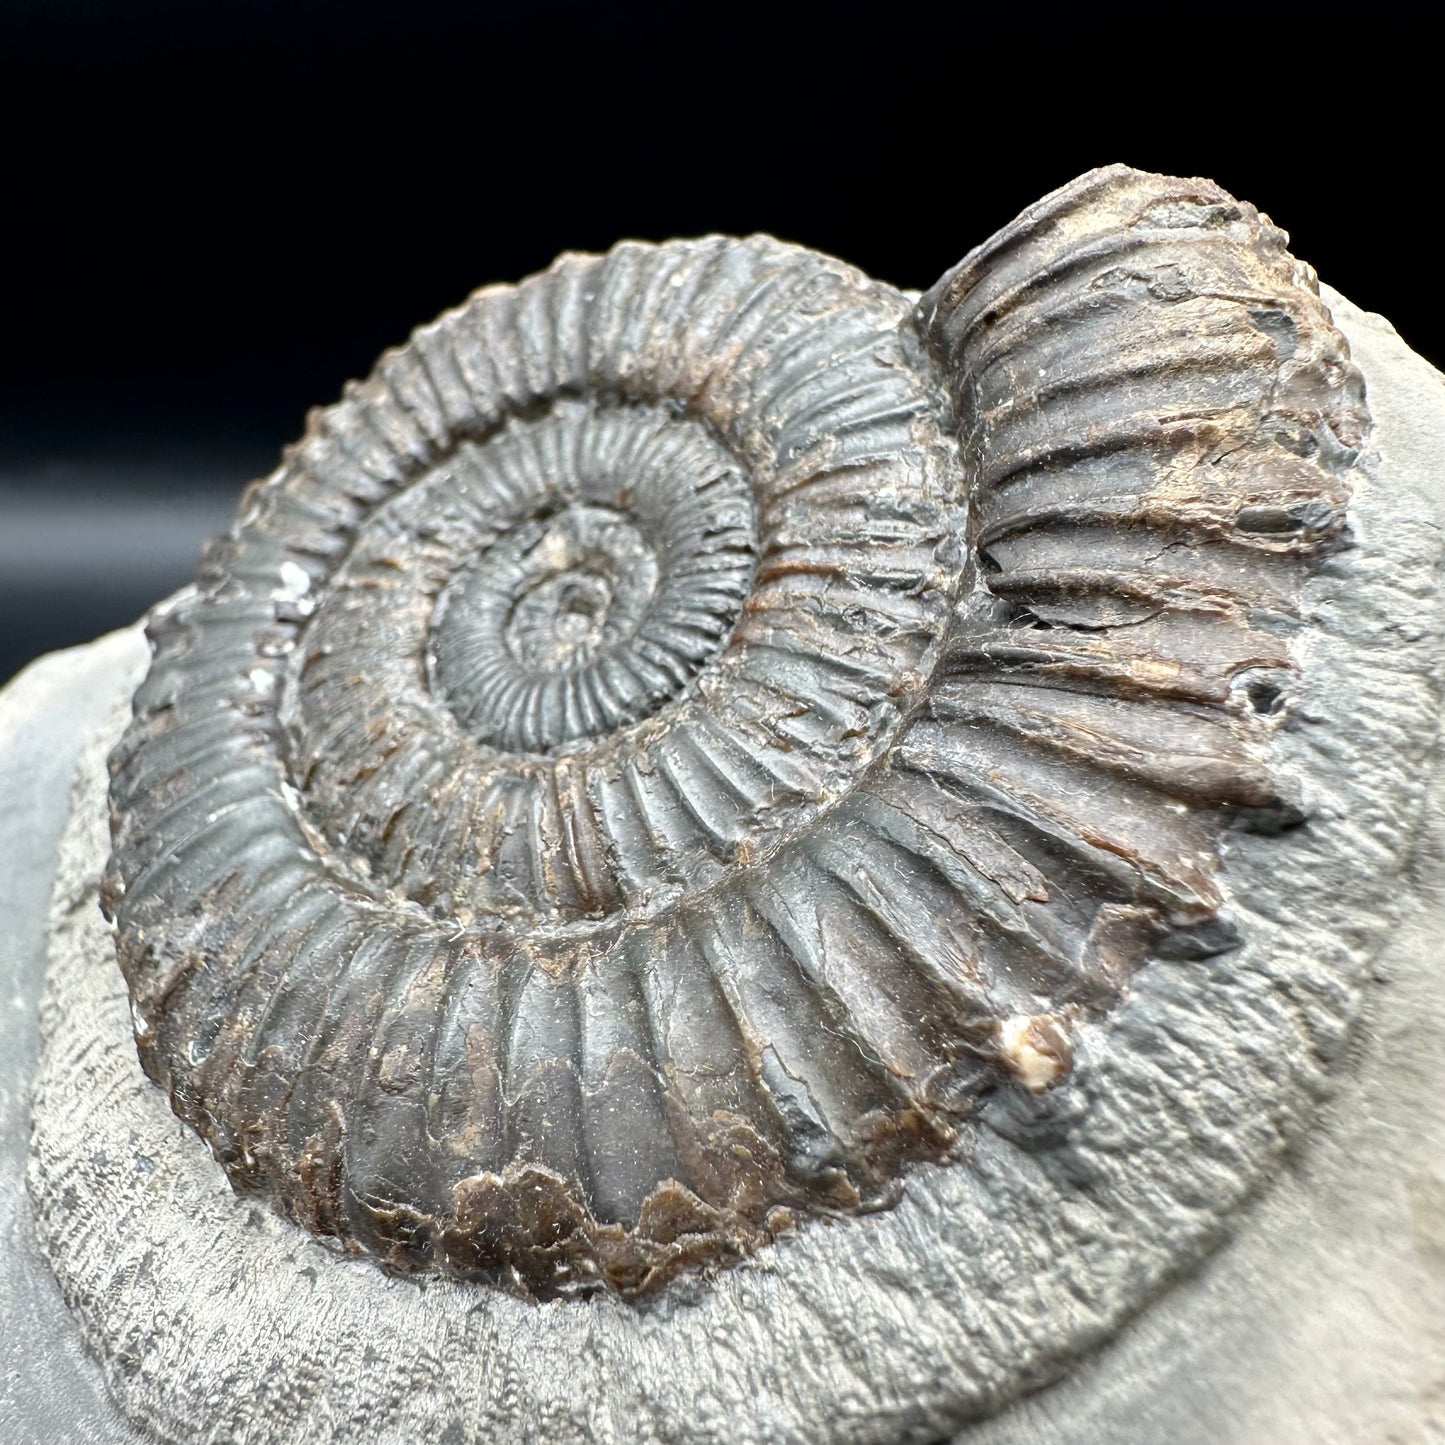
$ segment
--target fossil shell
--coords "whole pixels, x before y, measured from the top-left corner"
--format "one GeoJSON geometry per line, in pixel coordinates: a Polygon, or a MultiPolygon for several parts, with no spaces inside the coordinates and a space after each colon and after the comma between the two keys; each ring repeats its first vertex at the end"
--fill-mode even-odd
{"type": "Polygon", "coordinates": [[[1150,955],[1206,956],[1234,942],[1215,877],[1226,827],[1291,823],[1268,764],[1303,574],[1342,535],[1346,469],[1366,425],[1358,374],[1282,233],[1213,185],[1109,168],[1053,194],[945,276],[919,304],[838,262],[764,238],[623,246],[478,295],[386,356],[247,494],[231,534],[208,551],[196,587],[152,618],[154,661],[111,769],[114,853],[105,886],[143,1063],[241,1189],[397,1269],[435,1268],[509,1281],[537,1295],[601,1286],[646,1292],[687,1266],[731,1261],[806,1219],[887,1205],[915,1160],[967,1161],[970,1117],[985,1090],[1043,1090],[1067,1078],[1075,1025],[1106,1014],[1150,955]]]}

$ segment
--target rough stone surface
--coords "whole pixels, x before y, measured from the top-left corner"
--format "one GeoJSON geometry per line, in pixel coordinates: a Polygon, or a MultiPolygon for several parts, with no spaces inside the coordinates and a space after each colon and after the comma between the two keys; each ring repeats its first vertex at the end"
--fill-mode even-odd
{"type": "Polygon", "coordinates": [[[0,1442],[123,1441],[131,1436],[66,1313],[57,1284],[40,1251],[23,1185],[30,1130],[30,1084],[39,1050],[38,1003],[48,947],[51,896],[60,839],[71,812],[72,784],[79,757],[113,726],[118,706],[144,670],[144,650],[134,629],[81,648],[53,654],[29,666],[0,693],[0,1011],[0,1321],[0,1442]]]}
{"type": "MultiPolygon", "coordinates": [[[[1355,548],[1338,555],[1312,584],[1307,603],[1319,623],[1284,743],[1311,823],[1280,838],[1232,837],[1224,872],[1247,946],[1214,959],[1151,963],[1109,1030],[1086,1037],[1071,1087],[1041,1100],[999,1099],[970,1169],[920,1171],[896,1211],[784,1240],[729,1276],[641,1309],[603,1298],[537,1306],[443,1281],[422,1288],[342,1259],[235,1195],[135,1064],[122,987],[92,901],[105,848],[101,759],[119,723],[74,731],[87,754],[59,874],[31,1179],[42,1227],[77,1322],[105,1359],[111,1388],[131,1415],[173,1440],[937,1440],[1094,1352],[1064,1380],[959,1437],[966,1441],[1430,1440],[1438,1432],[1445,1245],[1439,947],[1443,796],[1420,808],[1435,767],[1445,389],[1381,322],[1334,303],[1365,374],[1378,431],[1356,481],[1355,548]],[[1196,1262],[1236,1226],[1235,1238],[1200,1267],[1196,1262]]],[[[140,665],[135,635],[95,652],[99,672],[140,665]]],[[[95,694],[124,704],[112,672],[95,694]]]]}

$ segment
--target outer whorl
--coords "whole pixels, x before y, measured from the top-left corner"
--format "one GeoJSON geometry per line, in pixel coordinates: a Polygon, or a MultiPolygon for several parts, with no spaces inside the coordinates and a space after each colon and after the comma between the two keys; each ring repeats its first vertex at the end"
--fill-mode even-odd
{"type": "Polygon", "coordinates": [[[886,1205],[913,1159],[966,1160],[970,1113],[986,1089],[1044,1089],[1067,1076],[1076,1022],[1105,1015],[1152,952],[1187,958],[1231,946],[1215,873],[1231,821],[1289,822],[1267,766],[1303,570],[1341,535],[1345,470],[1364,423],[1357,378],[1312,284],[1269,223],[1213,186],[1112,168],[1057,192],[967,259],[919,305],[835,261],[766,239],[623,246],[478,295],[389,354],[252,490],[191,591],[151,621],[155,658],[112,766],[114,852],[106,889],[144,1065],[243,1191],[263,1193],[310,1228],[403,1267],[510,1279],[537,1294],[601,1284],[632,1294],[690,1265],[736,1259],[798,1219],[886,1205]]]}

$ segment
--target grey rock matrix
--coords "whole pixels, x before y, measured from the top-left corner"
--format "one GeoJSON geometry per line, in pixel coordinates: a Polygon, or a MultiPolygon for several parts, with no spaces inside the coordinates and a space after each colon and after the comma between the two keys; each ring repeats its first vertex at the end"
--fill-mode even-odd
{"type": "MultiPolygon", "coordinates": [[[[599,1258],[626,1291],[635,1258],[692,1232],[749,1256],[720,1272],[696,1273],[697,1250],[636,1302],[603,1288],[544,1303],[443,1272],[421,1285],[335,1252],[256,1200],[239,1197],[137,1063],[130,1006],[97,898],[108,846],[105,766],[148,658],[136,632],[39,664],[6,694],[6,797],[17,859],[5,966],[14,968],[18,1048],[4,1059],[7,1361],[0,1432],[28,1438],[590,1440],[1429,1440],[1439,1435],[1445,1332],[1445,1180],[1442,1176],[1441,805],[1436,769],[1441,623],[1435,586],[1445,499],[1439,476],[1445,409],[1441,380],[1381,323],[1325,296],[1361,373],[1374,426],[1333,463],[1350,497],[1347,527],[1331,519],[1344,492],[1319,482],[1293,545],[1295,625],[1251,673],[1268,752],[1217,753],[1210,786],[1234,788],[1206,878],[1190,900],[1160,901],[1117,989],[1052,998],[1048,1032],[1021,1033],[1003,1013],[970,1052],[984,1085],[944,1095],[937,1114],[967,1146],[927,1144],[909,1161],[844,1135],[827,1187],[907,1164],[889,1209],[784,1226],[765,1211],[757,1239],[712,1217],[656,1235],[617,1265],[605,1242],[638,1230],[598,1217],[571,1270],[599,1258]],[[29,1176],[33,1213],[20,1192],[27,1079],[39,1055],[29,1176]],[[52,915],[43,910],[51,846],[62,830],[52,915]],[[51,958],[37,1030],[35,1005],[45,953],[51,958]]],[[[1047,598],[1001,541],[1004,580],[1065,628],[1137,628],[1140,616],[1094,615],[1086,592],[1047,598]]],[[[605,559],[650,544],[581,506],[565,519],[562,544],[605,559]]],[[[480,729],[566,727],[563,698],[528,715],[474,716],[480,729]]],[[[818,1179],[782,1164],[779,1180],[804,1179],[793,1208],[816,1209],[818,1179]]],[[[590,571],[608,605],[630,606],[605,564],[590,571]]],[[[1259,501],[1249,520],[1268,536],[1289,526],[1259,501]]]]}

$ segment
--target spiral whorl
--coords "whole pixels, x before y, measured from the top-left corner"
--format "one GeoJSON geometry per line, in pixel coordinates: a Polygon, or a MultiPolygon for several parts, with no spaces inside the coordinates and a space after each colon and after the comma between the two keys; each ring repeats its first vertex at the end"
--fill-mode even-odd
{"type": "Polygon", "coordinates": [[[1240,690],[1250,676],[1284,676],[1293,591],[1307,561],[1337,536],[1350,374],[1340,343],[1273,232],[1245,207],[1221,221],[1184,183],[1123,173],[1061,191],[940,283],[915,319],[905,296],[834,261],[766,239],[621,246],[476,297],[414,336],[311,425],[206,558],[197,586],[153,617],[154,663],[113,764],[114,851],[107,889],[145,1066],[242,1189],[393,1265],[507,1278],[538,1294],[602,1284],[631,1294],[689,1265],[733,1260],[800,1218],[886,1203],[910,1159],[950,1157],[984,1089],[1045,1087],[1068,1074],[1071,1030],[1106,1011],[1153,948],[1201,953],[1229,946],[1215,878],[1219,833],[1233,815],[1279,807],[1262,748],[1270,726],[1240,690]]]}
{"type": "Polygon", "coordinates": [[[469,449],[442,472],[448,498],[469,498],[475,511],[446,538],[456,567],[438,599],[431,625],[432,686],[475,738],[502,751],[541,753],[609,734],[652,713],[679,695],[736,624],[750,582],[757,546],[748,472],[696,422],[639,407],[597,411],[563,401],[539,421],[517,423],[482,447],[469,449]],[[468,462],[476,472],[464,480],[457,473],[468,462]]]}

